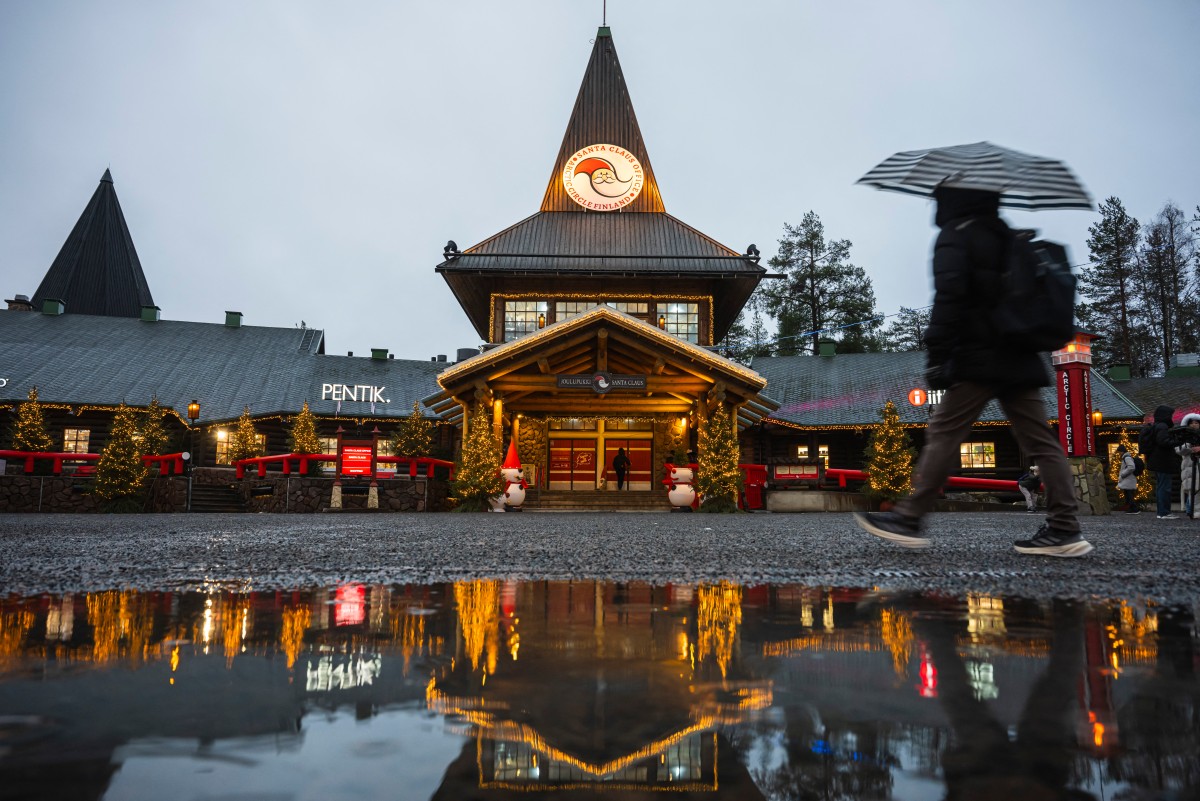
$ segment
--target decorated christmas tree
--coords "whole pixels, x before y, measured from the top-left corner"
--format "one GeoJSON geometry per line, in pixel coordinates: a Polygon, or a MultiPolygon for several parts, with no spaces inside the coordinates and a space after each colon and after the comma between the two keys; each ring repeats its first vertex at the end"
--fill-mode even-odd
{"type": "Polygon", "coordinates": [[[879,412],[881,423],[874,428],[866,452],[868,481],[863,491],[868,495],[882,500],[893,501],[910,493],[914,459],[916,452],[907,433],[901,424],[895,405],[889,400],[879,412]]]}
{"type": "Polygon", "coordinates": [[[730,415],[723,405],[719,406],[700,427],[698,433],[698,468],[694,486],[702,499],[699,509],[706,512],[736,512],[742,474],[738,468],[740,450],[730,415]]]}
{"type": "MultiPolygon", "coordinates": [[[[289,434],[289,449],[290,453],[311,454],[322,453],[322,448],[317,434],[316,419],[305,400],[300,412],[292,418],[289,434]]],[[[308,475],[317,475],[320,471],[320,462],[309,462],[308,475]]]]}
{"type": "Polygon", "coordinates": [[[505,487],[500,472],[501,463],[500,444],[495,436],[490,422],[481,404],[477,402],[466,425],[459,462],[456,467],[452,493],[457,502],[456,511],[472,512],[489,510],[490,499],[501,494],[505,487]]]}
{"type": "Polygon", "coordinates": [[[15,451],[49,452],[52,447],[52,442],[46,431],[42,407],[38,399],[37,387],[32,387],[28,394],[28,400],[19,404],[13,432],[12,445],[15,451]]]}
{"type": "Polygon", "coordinates": [[[433,439],[433,424],[422,415],[419,402],[414,402],[412,413],[408,416],[401,420],[392,438],[393,451],[397,456],[424,457],[429,455],[432,449],[433,439]]]}
{"type": "Polygon", "coordinates": [[[140,447],[144,455],[161,455],[165,452],[168,439],[168,435],[163,424],[164,412],[157,398],[153,397],[143,416],[140,432],[140,447]]]}
{"type": "Polygon", "coordinates": [[[238,421],[237,426],[229,441],[228,451],[230,462],[262,455],[262,450],[258,443],[258,435],[250,416],[250,412],[247,405],[238,421]]]}
{"type": "MultiPolygon", "coordinates": [[[[1154,494],[1154,486],[1148,470],[1144,470],[1137,478],[1137,486],[1135,498],[1138,502],[1150,499],[1154,494]]],[[[1108,477],[1114,488],[1117,484],[1121,463],[1121,459],[1115,456],[1109,460],[1108,477]]],[[[1137,454],[1137,446],[1129,437],[1128,433],[1125,429],[1121,429],[1118,444],[1125,446],[1128,452],[1137,454]]],[[[1123,496],[1118,492],[1119,499],[1116,503],[1123,504],[1123,496]]],[[[1144,461],[1145,456],[1139,454],[1144,461]]]]}
{"type": "Polygon", "coordinates": [[[94,493],[104,501],[108,511],[136,511],[140,509],[139,497],[142,491],[142,483],[147,474],[147,470],[142,460],[142,445],[139,441],[138,414],[122,403],[114,416],[108,441],[102,450],[97,465],[94,493]]]}

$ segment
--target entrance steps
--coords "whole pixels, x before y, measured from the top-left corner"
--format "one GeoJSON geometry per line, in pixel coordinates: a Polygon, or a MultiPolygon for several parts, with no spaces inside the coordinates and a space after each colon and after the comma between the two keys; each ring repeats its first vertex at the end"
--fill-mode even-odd
{"type": "Polygon", "coordinates": [[[671,508],[665,489],[657,491],[554,491],[542,489],[536,492],[528,492],[523,508],[527,511],[560,512],[566,511],[589,512],[669,512],[671,508]]]}
{"type": "Polygon", "coordinates": [[[194,483],[192,488],[191,511],[202,513],[223,513],[246,512],[246,505],[240,493],[228,485],[202,485],[194,483]]]}

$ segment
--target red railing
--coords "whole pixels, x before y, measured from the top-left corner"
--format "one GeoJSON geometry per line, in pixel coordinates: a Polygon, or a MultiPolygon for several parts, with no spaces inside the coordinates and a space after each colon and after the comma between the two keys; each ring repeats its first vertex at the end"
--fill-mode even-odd
{"type": "MultiPolygon", "coordinates": [[[[944,486],[965,489],[989,490],[1019,492],[1018,483],[1014,480],[1006,480],[964,477],[949,477],[944,486]]],[[[868,480],[868,475],[865,471],[855,470],[830,468],[825,470],[825,476],[829,479],[837,479],[839,488],[845,488],[848,481],[855,481],[864,482],[868,480]]]]}
{"type": "MultiPolygon", "coordinates": [[[[297,470],[300,475],[307,475],[309,462],[337,462],[337,456],[329,454],[306,454],[291,453],[279,455],[247,458],[235,462],[236,478],[241,479],[245,477],[245,468],[249,466],[256,467],[258,478],[265,478],[267,464],[279,463],[285,476],[291,475],[293,462],[297,464],[297,470]]],[[[436,466],[443,466],[449,468],[449,477],[452,481],[454,474],[454,462],[427,457],[387,456],[376,456],[376,462],[385,464],[389,463],[397,465],[397,475],[401,464],[407,465],[409,477],[417,478],[419,465],[425,465],[428,474],[436,466]]]]}
{"type": "MultiPolygon", "coordinates": [[[[73,462],[98,462],[101,454],[91,453],[44,452],[35,452],[0,450],[0,458],[24,461],[24,474],[33,473],[35,461],[48,460],[52,462],[52,471],[54,475],[61,475],[64,463],[73,462]]],[[[184,462],[181,452],[163,455],[149,455],[141,457],[147,466],[158,463],[160,476],[170,475],[172,471],[176,474],[184,474],[184,462]]],[[[94,465],[85,465],[77,471],[77,475],[94,474],[94,465]]]]}

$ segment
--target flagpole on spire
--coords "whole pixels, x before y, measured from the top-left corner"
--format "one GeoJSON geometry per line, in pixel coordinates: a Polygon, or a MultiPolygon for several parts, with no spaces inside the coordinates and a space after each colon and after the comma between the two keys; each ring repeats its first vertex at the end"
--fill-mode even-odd
{"type": "Polygon", "coordinates": [[[606,12],[607,0],[602,0],[602,26],[607,26],[606,19],[606,12]]]}

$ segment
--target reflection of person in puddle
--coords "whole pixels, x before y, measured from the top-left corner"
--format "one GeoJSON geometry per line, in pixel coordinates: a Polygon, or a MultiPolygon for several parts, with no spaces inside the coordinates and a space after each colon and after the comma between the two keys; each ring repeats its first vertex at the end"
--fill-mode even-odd
{"type": "Polygon", "coordinates": [[[1048,666],[1033,688],[1023,708],[1014,740],[975,694],[965,666],[954,643],[958,628],[952,619],[915,617],[912,629],[923,642],[937,669],[938,696],[954,731],[954,745],[945,752],[942,760],[947,799],[1041,801],[1045,799],[1095,799],[1090,793],[1066,789],[1074,743],[1072,715],[1076,708],[1076,686],[1084,664],[1083,614],[1080,604],[1055,600],[1053,608],[1053,639],[1048,666]]]}

